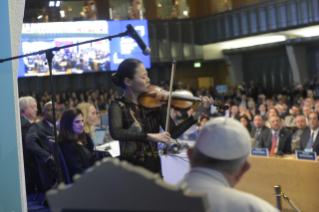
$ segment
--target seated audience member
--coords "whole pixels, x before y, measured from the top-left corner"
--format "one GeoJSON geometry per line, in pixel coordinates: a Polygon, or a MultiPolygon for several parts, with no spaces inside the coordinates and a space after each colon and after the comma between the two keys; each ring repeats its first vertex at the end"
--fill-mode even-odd
{"type": "Polygon", "coordinates": [[[34,186],[34,182],[40,186],[41,182],[38,166],[36,161],[34,157],[30,152],[26,150],[25,145],[25,139],[28,132],[31,126],[31,124],[33,120],[36,116],[38,110],[36,101],[33,97],[29,96],[25,96],[27,97],[23,97],[19,98],[20,118],[21,129],[21,133],[23,148],[24,165],[25,173],[25,177],[27,193],[33,193],[34,186]]]}
{"type": "Polygon", "coordinates": [[[36,101],[33,97],[29,96],[25,97],[22,97],[19,99],[20,115],[21,128],[22,136],[22,142],[24,148],[25,146],[25,137],[29,130],[31,126],[33,120],[36,116],[38,110],[36,101]]]}
{"type": "Polygon", "coordinates": [[[251,165],[248,160],[250,153],[250,149],[249,134],[242,125],[233,119],[221,117],[218,117],[208,122],[203,128],[198,137],[194,147],[189,148],[187,153],[190,161],[191,170],[186,174],[184,178],[179,184],[186,183],[191,190],[197,192],[206,192],[211,211],[224,212],[242,211],[249,212],[267,212],[276,212],[278,210],[265,201],[253,195],[234,189],[232,188],[240,181],[243,176],[249,169],[251,165]]]}
{"type": "Polygon", "coordinates": [[[229,107],[228,109],[224,111],[224,116],[227,117],[231,117],[231,108],[230,110],[231,107],[229,103],[225,104],[229,107]]]}
{"type": "Polygon", "coordinates": [[[293,153],[297,150],[299,150],[300,142],[300,137],[302,133],[307,127],[306,123],[306,119],[305,116],[301,115],[298,115],[296,119],[296,125],[298,129],[297,131],[292,134],[292,153],[293,153]]]}
{"type": "Polygon", "coordinates": [[[94,144],[93,140],[94,136],[94,133],[92,129],[95,125],[97,117],[96,110],[94,106],[88,103],[81,103],[76,107],[82,111],[84,123],[83,121],[83,127],[84,133],[79,136],[79,138],[83,144],[84,145],[85,145],[90,152],[93,153],[94,149],[94,144]]]}
{"type": "Polygon", "coordinates": [[[291,115],[286,116],[285,119],[285,125],[288,127],[295,127],[296,125],[296,118],[298,114],[299,116],[300,111],[299,106],[295,105],[293,107],[292,105],[291,111],[291,115]]]}
{"type": "Polygon", "coordinates": [[[233,105],[231,108],[231,118],[235,119],[239,121],[240,117],[238,107],[237,105],[233,105]]]}
{"type": "Polygon", "coordinates": [[[257,147],[262,148],[268,148],[269,152],[269,155],[273,155],[275,154],[279,155],[286,154],[291,154],[291,133],[281,128],[281,120],[279,116],[276,115],[274,116],[269,117],[270,129],[264,130],[260,135],[257,147]]]}
{"type": "Polygon", "coordinates": [[[285,119],[285,114],[283,114],[282,110],[283,112],[283,108],[280,104],[276,104],[274,108],[277,109],[278,112],[281,118],[281,119],[285,119]]]}
{"type": "Polygon", "coordinates": [[[309,116],[309,128],[306,128],[302,133],[300,137],[300,144],[299,148],[300,150],[311,149],[319,155],[319,137],[316,135],[318,135],[319,127],[318,114],[315,112],[311,112],[309,116]]]}
{"type": "Polygon", "coordinates": [[[312,111],[314,108],[314,102],[313,98],[309,98],[309,97],[305,99],[305,104],[303,105],[308,106],[309,106],[312,111]]]}
{"type": "MultiPolygon", "coordinates": [[[[276,108],[271,108],[268,112],[268,117],[275,116],[279,116],[280,118],[280,115],[276,108]]],[[[269,122],[269,118],[265,123],[265,126],[269,128],[271,127],[269,122]]],[[[281,123],[282,127],[285,127],[286,126],[283,120],[284,119],[281,119],[281,123]]]]}
{"type": "Polygon", "coordinates": [[[252,116],[249,110],[247,110],[247,106],[245,105],[240,105],[240,113],[239,114],[242,118],[242,116],[246,116],[250,122],[251,119],[252,121],[252,116]]]}
{"type": "Polygon", "coordinates": [[[304,116],[306,121],[306,124],[308,127],[309,123],[309,116],[312,111],[311,107],[307,105],[305,105],[304,107],[303,105],[302,112],[304,116]]]}
{"type": "Polygon", "coordinates": [[[251,137],[252,139],[253,137],[252,146],[252,147],[256,147],[256,145],[259,139],[260,135],[260,133],[264,130],[268,128],[263,124],[265,123],[261,115],[255,115],[254,120],[254,126],[256,127],[252,128],[252,129],[250,133],[251,137]]]}
{"type": "Polygon", "coordinates": [[[314,109],[316,113],[318,113],[319,115],[319,101],[318,99],[315,103],[315,109],[314,109]]]}
{"type": "MultiPolygon", "coordinates": [[[[53,115],[52,106],[52,102],[49,102],[44,105],[44,118],[42,121],[38,122],[32,124],[26,136],[25,147],[27,151],[28,151],[34,156],[38,159],[38,162],[49,164],[54,166],[54,159],[51,153],[49,144],[46,141],[46,137],[49,136],[54,136],[53,115]]],[[[57,121],[58,121],[59,115],[59,109],[57,104],[55,102],[56,120],[57,121]]]]}
{"type": "Polygon", "coordinates": [[[259,107],[259,115],[261,115],[262,116],[265,121],[266,119],[266,113],[267,115],[266,106],[264,104],[260,104],[259,107]]]}
{"type": "Polygon", "coordinates": [[[257,110],[256,105],[254,101],[255,100],[249,100],[248,103],[249,112],[253,115],[251,116],[255,116],[257,114],[257,110]]]}
{"type": "Polygon", "coordinates": [[[251,125],[249,119],[248,120],[247,116],[243,115],[245,116],[241,116],[240,119],[240,123],[247,129],[250,134],[251,131],[251,125]]]}
{"type": "Polygon", "coordinates": [[[66,162],[69,171],[72,178],[75,174],[81,174],[85,170],[94,164],[94,158],[90,152],[83,144],[79,139],[79,135],[83,133],[83,116],[81,110],[77,108],[71,109],[65,111],[62,115],[60,123],[60,131],[59,136],[60,146],[66,162]]]}

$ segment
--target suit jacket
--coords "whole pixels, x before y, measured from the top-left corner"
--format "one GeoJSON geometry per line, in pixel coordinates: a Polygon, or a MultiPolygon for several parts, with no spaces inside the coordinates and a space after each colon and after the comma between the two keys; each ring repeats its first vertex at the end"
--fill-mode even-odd
{"type": "Polygon", "coordinates": [[[25,139],[26,135],[28,132],[31,126],[31,125],[30,121],[25,118],[25,117],[20,115],[21,128],[22,140],[23,147],[25,147],[25,139]]]}
{"type": "Polygon", "coordinates": [[[292,144],[291,149],[292,147],[292,153],[293,153],[297,150],[299,150],[300,144],[300,140],[302,133],[305,130],[299,130],[299,129],[293,133],[292,136],[292,144]]]}
{"type": "MultiPolygon", "coordinates": [[[[300,144],[299,148],[300,150],[304,150],[306,147],[310,137],[311,130],[308,126],[303,132],[300,137],[300,144]]],[[[318,156],[319,152],[319,132],[313,144],[313,151],[317,153],[318,156]]]]}
{"type": "Polygon", "coordinates": [[[25,139],[28,132],[31,126],[31,125],[30,121],[25,118],[24,116],[20,116],[21,127],[21,131],[23,147],[24,166],[25,172],[25,179],[26,183],[35,183],[40,184],[41,182],[40,175],[37,163],[34,156],[28,151],[25,148],[25,139]]]}
{"type": "Polygon", "coordinates": [[[46,141],[46,137],[49,136],[54,136],[54,132],[53,128],[49,125],[45,119],[42,120],[42,121],[35,123],[32,124],[26,136],[25,147],[28,151],[36,157],[39,161],[46,162],[49,158],[51,154],[50,146],[49,145],[46,141]]]}
{"type": "Polygon", "coordinates": [[[94,164],[94,160],[91,153],[89,151],[85,146],[75,143],[77,142],[67,141],[62,141],[60,145],[62,152],[68,168],[69,172],[72,177],[71,178],[76,174],[82,174],[82,172],[94,164]]]}
{"type": "Polygon", "coordinates": [[[296,118],[295,116],[293,120],[292,123],[290,123],[292,118],[294,117],[291,115],[287,116],[286,116],[284,120],[285,125],[291,127],[296,126],[296,118]]]}
{"type": "MultiPolygon", "coordinates": [[[[281,129],[279,133],[279,142],[277,152],[276,154],[281,154],[279,153],[287,154],[291,154],[291,133],[283,129],[281,129]]],[[[264,148],[268,148],[269,152],[271,150],[272,142],[272,132],[270,128],[266,129],[261,132],[257,146],[257,147],[264,148]]]]}
{"type": "MultiPolygon", "coordinates": [[[[240,118],[240,115],[238,114],[236,115],[235,115],[234,119],[238,120],[239,122],[240,118]]],[[[232,115],[229,117],[232,118],[232,115]]]]}
{"type": "MultiPolygon", "coordinates": [[[[254,127],[254,129],[253,127],[250,133],[251,138],[254,138],[256,131],[257,128],[254,127]]],[[[263,131],[268,128],[265,126],[264,125],[261,129],[261,131],[257,137],[256,141],[257,140],[258,142],[261,132],[263,131]]]]}

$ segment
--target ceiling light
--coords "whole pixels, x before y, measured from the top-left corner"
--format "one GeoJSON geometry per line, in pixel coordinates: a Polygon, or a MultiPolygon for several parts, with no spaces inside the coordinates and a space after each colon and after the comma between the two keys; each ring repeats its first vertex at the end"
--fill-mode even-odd
{"type": "Polygon", "coordinates": [[[225,42],[223,46],[223,50],[224,49],[240,48],[254,46],[259,45],[272,43],[285,41],[286,39],[286,37],[281,35],[275,35],[277,36],[272,36],[256,37],[250,38],[238,39],[237,41],[233,41],[225,42]]]}
{"type": "Polygon", "coordinates": [[[36,18],[39,19],[40,19],[44,16],[41,15],[36,18]]]}
{"type": "Polygon", "coordinates": [[[61,10],[63,11],[60,11],[61,17],[64,18],[65,16],[65,11],[61,10]]]}

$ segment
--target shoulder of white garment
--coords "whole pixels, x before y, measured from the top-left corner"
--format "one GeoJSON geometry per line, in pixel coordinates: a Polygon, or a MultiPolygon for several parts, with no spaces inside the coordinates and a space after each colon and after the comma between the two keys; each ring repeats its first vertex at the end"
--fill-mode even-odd
{"type": "Polygon", "coordinates": [[[230,211],[261,212],[279,212],[276,208],[265,201],[255,196],[226,186],[216,179],[210,178],[210,181],[208,176],[195,172],[187,174],[185,177],[179,184],[180,185],[183,183],[187,183],[189,189],[195,192],[203,192],[207,194],[207,198],[211,209],[211,211],[218,212],[230,211]]]}

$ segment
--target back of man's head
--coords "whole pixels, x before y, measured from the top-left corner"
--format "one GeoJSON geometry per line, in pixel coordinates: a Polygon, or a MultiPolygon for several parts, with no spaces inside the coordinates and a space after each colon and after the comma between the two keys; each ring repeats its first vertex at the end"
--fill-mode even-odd
{"type": "Polygon", "coordinates": [[[239,122],[230,118],[220,117],[207,122],[205,126],[201,130],[194,147],[188,150],[188,155],[190,159],[192,168],[197,167],[204,167],[218,171],[224,175],[232,187],[235,186],[245,172],[249,169],[250,165],[247,159],[249,158],[251,146],[250,139],[250,135],[243,125],[239,122]]]}

